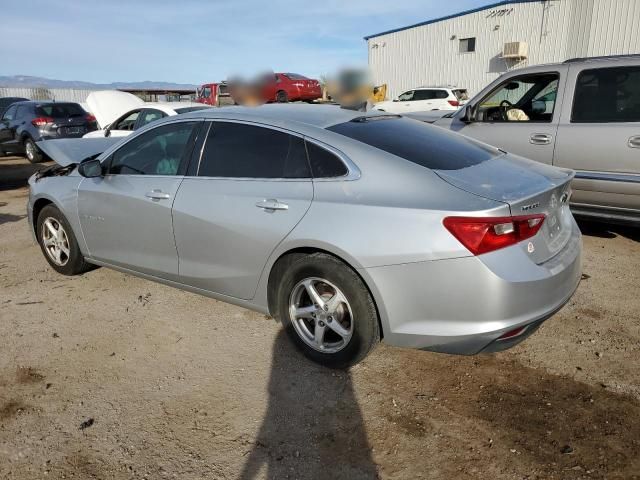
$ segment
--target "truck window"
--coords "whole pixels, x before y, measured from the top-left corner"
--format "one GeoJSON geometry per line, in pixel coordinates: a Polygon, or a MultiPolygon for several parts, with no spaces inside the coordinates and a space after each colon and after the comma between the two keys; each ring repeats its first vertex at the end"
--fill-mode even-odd
{"type": "Polygon", "coordinates": [[[558,87],[559,73],[544,73],[527,75],[508,79],[480,102],[477,109],[476,120],[482,122],[501,122],[524,121],[548,123],[552,121],[558,87]]]}
{"type": "Polygon", "coordinates": [[[575,90],[571,121],[573,123],[600,123],[623,122],[640,122],[640,67],[617,67],[615,68],[607,68],[583,70],[578,76],[575,90]]]}

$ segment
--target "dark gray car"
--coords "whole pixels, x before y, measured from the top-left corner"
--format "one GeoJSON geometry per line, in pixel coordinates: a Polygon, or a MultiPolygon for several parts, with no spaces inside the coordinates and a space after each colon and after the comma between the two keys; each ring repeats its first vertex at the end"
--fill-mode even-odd
{"type": "Polygon", "coordinates": [[[30,162],[35,163],[41,162],[45,158],[35,143],[44,140],[63,138],[78,138],[89,132],[98,129],[94,116],[89,114],[77,103],[59,102],[22,101],[13,104],[7,108],[0,119],[0,153],[25,155],[30,162]]]}

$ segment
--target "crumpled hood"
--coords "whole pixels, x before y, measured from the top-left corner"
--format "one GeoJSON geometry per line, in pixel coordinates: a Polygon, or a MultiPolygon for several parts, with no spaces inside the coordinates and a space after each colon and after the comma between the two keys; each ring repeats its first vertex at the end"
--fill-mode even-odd
{"type": "Polygon", "coordinates": [[[113,137],[101,137],[99,138],[86,138],[56,139],[37,142],[37,146],[48,156],[54,161],[62,166],[66,166],[79,163],[86,158],[98,155],[102,153],[116,143],[123,140],[123,138],[113,137]]]}
{"type": "Polygon", "coordinates": [[[123,114],[144,104],[143,100],[132,94],[115,90],[105,90],[103,91],[96,91],[89,94],[86,101],[90,112],[95,116],[99,126],[102,130],[123,114]]]}

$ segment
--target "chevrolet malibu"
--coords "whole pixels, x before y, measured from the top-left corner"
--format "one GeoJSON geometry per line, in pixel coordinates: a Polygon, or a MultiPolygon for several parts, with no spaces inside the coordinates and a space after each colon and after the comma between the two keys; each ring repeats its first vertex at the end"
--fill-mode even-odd
{"type": "Polygon", "coordinates": [[[59,164],[30,178],[29,220],[46,260],[58,273],[77,275],[98,264],[269,314],[283,323],[294,343],[310,358],[329,367],[343,368],[361,361],[380,340],[393,345],[457,354],[499,351],[519,343],[570,299],[581,277],[581,235],[568,207],[573,172],[529,161],[443,129],[384,112],[356,112],[332,106],[268,105],[255,108],[233,107],[196,112],[160,120],[122,139],[44,141],[40,146],[59,164]]]}

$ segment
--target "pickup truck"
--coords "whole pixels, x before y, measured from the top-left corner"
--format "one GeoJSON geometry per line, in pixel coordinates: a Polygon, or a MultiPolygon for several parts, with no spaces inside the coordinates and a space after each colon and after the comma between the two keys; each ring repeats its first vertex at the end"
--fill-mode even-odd
{"type": "Polygon", "coordinates": [[[508,72],[489,85],[459,110],[443,115],[436,112],[414,113],[409,116],[452,130],[516,154],[544,163],[576,170],[571,201],[572,209],[575,214],[608,221],[640,224],[640,55],[567,60],[563,63],[527,67],[508,72]]]}

